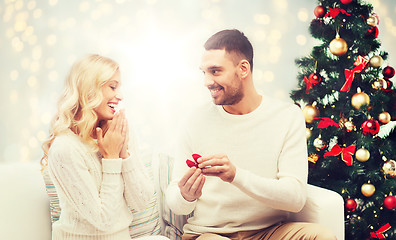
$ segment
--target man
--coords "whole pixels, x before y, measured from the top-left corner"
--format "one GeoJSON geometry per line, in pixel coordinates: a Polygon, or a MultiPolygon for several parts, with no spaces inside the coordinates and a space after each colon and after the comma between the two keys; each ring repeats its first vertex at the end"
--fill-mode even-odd
{"type": "Polygon", "coordinates": [[[299,212],[303,207],[306,200],[307,170],[307,155],[304,118],[300,108],[290,103],[286,103],[258,94],[254,86],[252,77],[253,55],[252,44],[239,30],[224,30],[213,35],[205,44],[205,51],[202,58],[201,69],[204,74],[204,84],[210,91],[214,104],[210,103],[197,110],[188,120],[177,149],[173,177],[166,194],[168,206],[177,214],[186,215],[194,212],[184,227],[183,240],[200,239],[337,239],[329,230],[316,224],[306,223],[283,223],[289,212],[299,212]],[[192,154],[199,154],[198,167],[188,168],[185,161],[192,158],[192,154]]]}

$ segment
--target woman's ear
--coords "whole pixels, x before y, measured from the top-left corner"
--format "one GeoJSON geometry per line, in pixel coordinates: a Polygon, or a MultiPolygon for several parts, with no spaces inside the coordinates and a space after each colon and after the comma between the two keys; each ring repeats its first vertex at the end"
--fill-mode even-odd
{"type": "Polygon", "coordinates": [[[246,59],[242,59],[239,64],[240,77],[244,79],[249,75],[250,71],[250,64],[246,59]]]}

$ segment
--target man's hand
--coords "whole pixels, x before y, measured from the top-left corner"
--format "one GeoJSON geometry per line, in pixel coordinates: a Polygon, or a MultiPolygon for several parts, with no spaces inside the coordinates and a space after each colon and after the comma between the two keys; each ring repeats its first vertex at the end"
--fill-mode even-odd
{"type": "Polygon", "coordinates": [[[184,199],[191,202],[199,198],[202,194],[202,189],[205,182],[205,178],[202,174],[202,173],[201,169],[195,167],[191,167],[186,173],[179,182],[178,185],[180,189],[182,195],[184,199]]]}
{"type": "Polygon", "coordinates": [[[218,177],[224,181],[227,182],[231,183],[234,179],[236,174],[236,168],[230,161],[227,156],[228,155],[220,154],[216,154],[218,155],[214,155],[206,157],[202,157],[197,160],[198,164],[198,167],[202,169],[202,173],[207,176],[214,176],[218,177]]]}

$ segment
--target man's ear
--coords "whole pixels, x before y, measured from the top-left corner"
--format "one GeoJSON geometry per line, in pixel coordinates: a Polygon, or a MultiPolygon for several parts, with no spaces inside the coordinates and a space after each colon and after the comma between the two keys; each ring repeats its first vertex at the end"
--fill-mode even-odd
{"type": "Polygon", "coordinates": [[[250,71],[250,64],[246,59],[242,59],[239,64],[239,69],[240,77],[244,79],[249,75],[250,71]]]}

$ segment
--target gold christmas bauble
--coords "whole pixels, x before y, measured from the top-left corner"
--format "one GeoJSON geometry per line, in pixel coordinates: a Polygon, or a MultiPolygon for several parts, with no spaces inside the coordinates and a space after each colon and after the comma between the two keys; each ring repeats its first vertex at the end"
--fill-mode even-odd
{"type": "Polygon", "coordinates": [[[384,174],[388,175],[392,177],[395,177],[396,175],[396,161],[394,160],[389,160],[385,162],[382,169],[383,169],[384,173],[384,174]]]}
{"type": "Polygon", "coordinates": [[[348,48],[346,41],[338,36],[336,36],[336,38],[331,41],[329,45],[329,49],[332,54],[336,56],[341,56],[345,54],[347,52],[348,48]]]}
{"type": "Polygon", "coordinates": [[[326,146],[326,145],[323,140],[319,137],[315,139],[313,143],[313,144],[317,149],[319,152],[322,148],[323,150],[326,146]]]}
{"type": "Polygon", "coordinates": [[[364,196],[369,197],[373,195],[375,191],[375,186],[369,183],[368,183],[361,185],[361,191],[364,196]]]}
{"type": "Polygon", "coordinates": [[[374,81],[373,80],[371,85],[373,89],[379,90],[386,89],[387,87],[387,83],[384,79],[380,78],[376,78],[374,81]]]}
{"type": "Polygon", "coordinates": [[[319,111],[317,107],[313,105],[307,105],[302,109],[305,119],[305,120],[307,123],[311,123],[313,122],[315,118],[319,116],[319,111]]]}
{"type": "Polygon", "coordinates": [[[378,22],[376,17],[372,16],[368,17],[367,21],[366,21],[368,25],[375,26],[377,26],[378,22]]]}
{"type": "Polygon", "coordinates": [[[361,162],[366,162],[370,157],[370,153],[367,149],[361,148],[357,150],[355,154],[356,159],[361,162]]]}
{"type": "Polygon", "coordinates": [[[365,105],[369,105],[370,101],[370,99],[368,95],[366,93],[362,92],[358,92],[352,96],[351,101],[352,106],[356,109],[358,109],[362,106],[365,105]]]}
{"type": "Polygon", "coordinates": [[[383,62],[383,58],[381,56],[375,55],[372,57],[371,57],[369,62],[370,64],[370,66],[374,67],[378,67],[382,66],[383,62]]]}
{"type": "Polygon", "coordinates": [[[306,128],[306,139],[309,139],[312,135],[312,131],[308,128],[306,128]]]}
{"type": "Polygon", "coordinates": [[[367,24],[371,26],[377,26],[379,23],[379,18],[377,14],[376,13],[372,13],[372,15],[371,13],[366,21],[367,24]]]}
{"type": "Polygon", "coordinates": [[[386,124],[390,122],[391,120],[391,115],[387,112],[383,112],[379,114],[378,119],[381,124],[386,124]]]}

